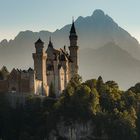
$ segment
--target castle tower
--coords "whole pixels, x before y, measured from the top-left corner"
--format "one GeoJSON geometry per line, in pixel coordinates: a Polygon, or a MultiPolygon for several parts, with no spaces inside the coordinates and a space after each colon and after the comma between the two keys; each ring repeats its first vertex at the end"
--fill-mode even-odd
{"type": "Polygon", "coordinates": [[[47,55],[47,60],[49,60],[49,61],[53,59],[53,54],[54,56],[53,52],[54,54],[54,49],[53,44],[51,40],[51,38],[50,36],[48,47],[46,51],[47,55]]]}
{"type": "Polygon", "coordinates": [[[77,45],[78,35],[77,37],[75,26],[74,21],[73,21],[70,32],[70,37],[69,35],[70,43],[69,49],[70,51],[70,58],[72,61],[70,68],[71,67],[70,73],[71,77],[76,74],[78,74],[78,49],[79,47],[77,45]]]}
{"type": "Polygon", "coordinates": [[[34,64],[35,78],[35,79],[39,80],[43,82],[43,84],[46,84],[46,60],[47,56],[44,50],[44,42],[42,42],[42,41],[40,38],[36,41],[38,42],[35,42],[36,53],[33,53],[34,64]]]}

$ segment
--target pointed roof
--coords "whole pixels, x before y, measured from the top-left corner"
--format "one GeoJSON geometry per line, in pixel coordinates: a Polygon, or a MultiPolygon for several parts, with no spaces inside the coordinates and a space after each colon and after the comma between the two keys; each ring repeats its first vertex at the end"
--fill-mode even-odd
{"type": "Polygon", "coordinates": [[[44,44],[44,43],[40,38],[34,43],[36,44],[40,43],[44,44]]]}
{"type": "Polygon", "coordinates": [[[53,44],[51,40],[51,38],[50,36],[49,41],[48,47],[49,47],[53,48],[53,44]]]}
{"type": "Polygon", "coordinates": [[[15,80],[16,81],[18,76],[20,73],[20,71],[16,70],[18,69],[13,68],[8,77],[9,80],[15,80]]]}
{"type": "Polygon", "coordinates": [[[30,67],[28,70],[28,72],[32,72],[34,70],[30,67]]]}
{"type": "Polygon", "coordinates": [[[74,23],[74,19],[72,22],[71,31],[70,29],[70,34],[76,34],[75,24],[74,23]]]}

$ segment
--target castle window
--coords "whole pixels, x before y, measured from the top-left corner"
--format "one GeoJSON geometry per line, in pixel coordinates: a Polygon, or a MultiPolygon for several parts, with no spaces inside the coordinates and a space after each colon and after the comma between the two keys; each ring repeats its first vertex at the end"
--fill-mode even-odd
{"type": "Polygon", "coordinates": [[[17,88],[13,87],[12,86],[11,93],[16,93],[16,89],[17,88]]]}

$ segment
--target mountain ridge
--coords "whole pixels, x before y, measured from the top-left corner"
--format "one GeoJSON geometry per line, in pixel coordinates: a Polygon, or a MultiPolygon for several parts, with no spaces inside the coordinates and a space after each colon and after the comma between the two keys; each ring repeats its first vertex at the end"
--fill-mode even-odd
{"type": "MultiPolygon", "coordinates": [[[[80,16],[75,20],[75,24],[78,37],[78,44],[80,48],[80,64],[81,70],[80,68],[80,73],[86,80],[86,76],[85,72],[87,67],[89,74],[87,77],[88,78],[93,74],[92,69],[95,73],[95,76],[98,76],[102,74],[105,75],[105,79],[117,79],[118,84],[120,82],[126,87],[124,83],[128,81],[128,78],[123,76],[127,71],[127,74],[135,73],[134,78],[132,76],[131,78],[133,82],[128,82],[128,85],[133,84],[140,79],[139,74],[139,66],[140,54],[140,45],[138,41],[133,37],[125,30],[120,27],[111,17],[106,14],[101,10],[95,10],[91,16],[84,17],[80,16]],[[119,67],[120,65],[120,70],[114,70],[109,76],[108,71],[114,66],[113,61],[108,60],[111,64],[105,61],[109,68],[102,68],[107,66],[105,66],[102,61],[98,61],[99,58],[102,58],[101,51],[106,52],[106,56],[112,60],[115,55],[115,51],[116,47],[120,47],[122,50],[118,50],[123,60],[125,60],[125,63],[117,57],[118,61],[113,60],[119,67]],[[109,42],[113,42],[112,48],[109,51],[108,46],[105,51],[106,44],[111,43],[109,42]],[[121,76],[115,77],[112,74],[116,75],[117,71],[122,71],[121,76]],[[90,63],[88,60],[89,56],[93,59],[90,63]],[[127,67],[134,67],[133,69],[131,68],[132,72],[127,67]],[[87,54],[86,55],[86,51],[89,52],[90,55],[87,54]],[[89,51],[90,49],[94,49],[94,51],[89,51]],[[95,59],[95,55],[96,56],[98,59],[95,59]],[[131,64],[128,65],[130,60],[131,64]],[[89,63],[90,67],[87,64],[89,63]],[[99,55],[98,57],[96,53],[99,55]],[[123,54],[126,56],[122,56],[123,54]],[[98,66],[98,68],[94,67],[98,66]],[[104,70],[99,69],[105,69],[104,70]],[[136,73],[135,71],[136,68],[136,73]]],[[[34,42],[40,37],[44,41],[46,50],[50,35],[55,48],[62,48],[64,45],[69,46],[69,33],[71,25],[72,24],[68,24],[63,27],[53,32],[43,30],[39,32],[35,32],[28,30],[19,32],[19,34],[12,40],[7,41],[6,39],[0,42],[0,68],[4,65],[10,70],[15,67],[16,68],[26,69],[29,67],[33,67],[33,63],[32,54],[35,50],[34,46],[34,42]]],[[[106,58],[104,55],[104,60],[106,58]]]]}
{"type": "Polygon", "coordinates": [[[112,80],[112,79],[119,83],[121,88],[123,89],[127,89],[130,86],[138,82],[139,82],[140,76],[139,74],[140,70],[140,61],[132,57],[128,52],[124,50],[119,46],[112,42],[110,43],[108,43],[100,48],[96,49],[85,49],[80,52],[80,65],[79,65],[81,70],[80,73],[83,77],[84,81],[85,79],[89,79],[91,77],[98,77],[99,75],[103,77],[106,81],[108,80],[112,80]],[[85,72],[86,70],[86,74],[84,74],[85,72]]]}

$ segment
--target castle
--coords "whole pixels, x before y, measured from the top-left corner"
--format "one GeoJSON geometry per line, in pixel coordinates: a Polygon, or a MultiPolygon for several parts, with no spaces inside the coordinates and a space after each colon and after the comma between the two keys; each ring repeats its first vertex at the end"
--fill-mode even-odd
{"type": "Polygon", "coordinates": [[[78,36],[77,37],[74,21],[73,22],[70,30],[69,41],[70,39],[69,54],[64,45],[64,47],[59,49],[59,50],[54,48],[53,44],[50,38],[47,50],[45,52],[44,47],[44,42],[39,38],[35,43],[35,53],[32,54],[34,62],[34,70],[30,68],[28,70],[24,70],[14,69],[9,73],[6,67],[3,67],[0,71],[0,92],[5,92],[23,94],[33,94],[47,96],[54,96],[59,97],[59,96],[66,87],[71,78],[76,74],[78,74],[78,48],[77,44],[78,36]]]}

